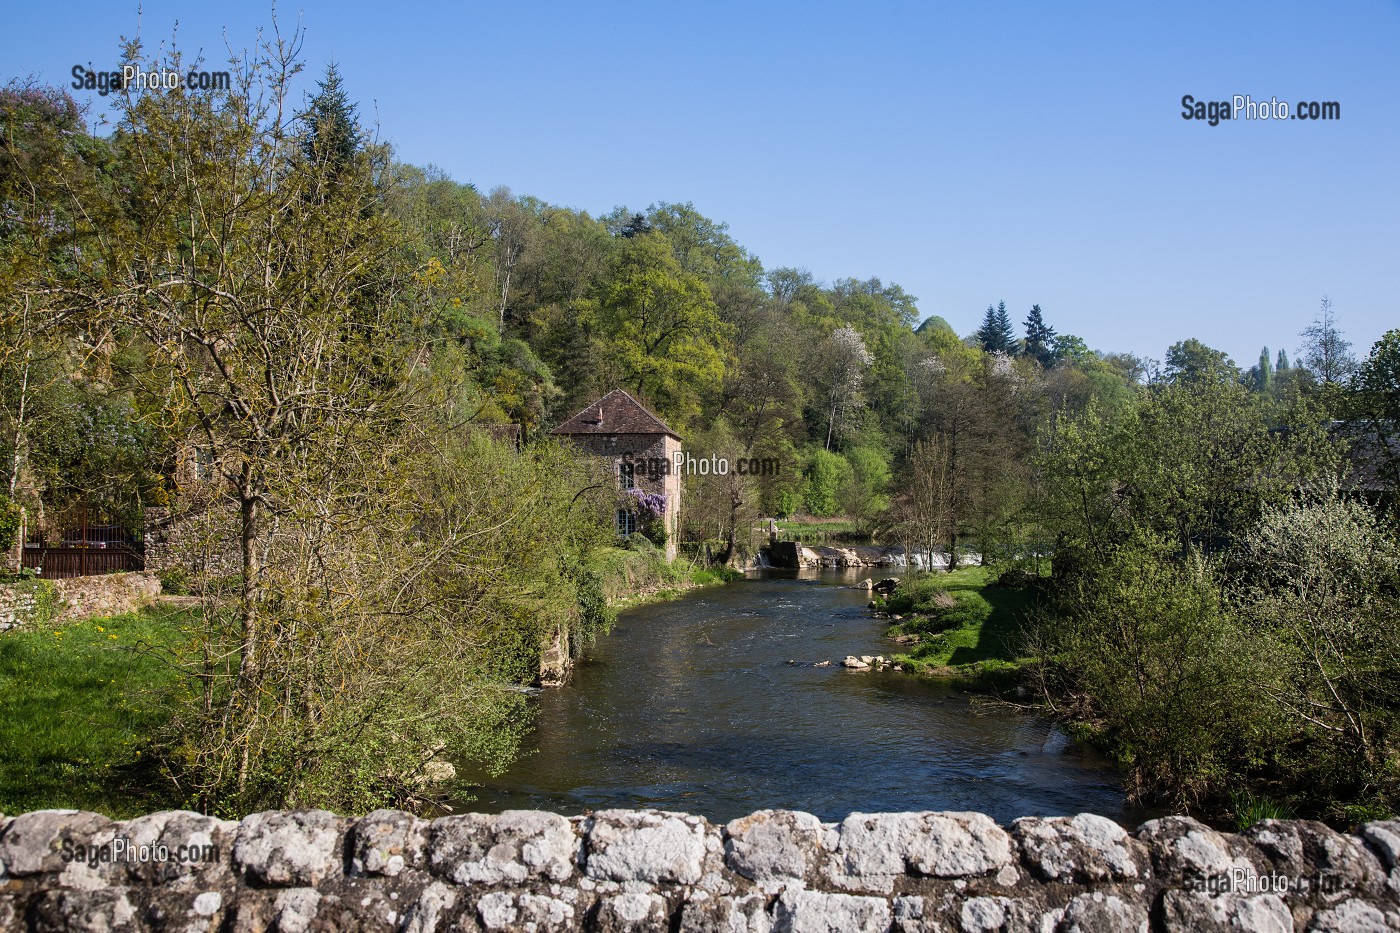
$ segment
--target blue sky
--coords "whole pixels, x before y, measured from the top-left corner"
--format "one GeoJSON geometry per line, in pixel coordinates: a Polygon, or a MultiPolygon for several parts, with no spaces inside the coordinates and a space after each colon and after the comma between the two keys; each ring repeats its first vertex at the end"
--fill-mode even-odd
{"type": "MultiPolygon", "coordinates": [[[[1344,3],[823,4],[815,3],[380,3],[311,1],[278,9],[284,29],[301,17],[308,88],[330,60],[339,61],[351,95],[404,161],[438,164],[456,178],[602,214],[618,204],[640,209],[657,200],[689,202],[730,229],[766,266],[801,265],[822,279],[877,276],[900,284],[965,334],[976,327],[987,304],[1004,298],[1017,320],[1039,302],[1050,324],[1097,347],[1161,358],[1168,344],[1192,335],[1250,365],[1263,344],[1293,353],[1324,292],[1361,356],[1400,313],[1400,1],[1344,3]],[[1208,101],[1234,96],[1340,102],[1341,121],[1207,123],[1181,119],[1183,94],[1208,101]]],[[[119,36],[137,33],[136,4],[69,2],[7,9],[0,37],[0,77],[26,76],[66,85],[73,63],[115,63],[119,36]]],[[[149,43],[167,39],[178,19],[180,46],[224,59],[224,36],[243,49],[272,17],[268,3],[144,1],[140,32],[149,43]]]]}

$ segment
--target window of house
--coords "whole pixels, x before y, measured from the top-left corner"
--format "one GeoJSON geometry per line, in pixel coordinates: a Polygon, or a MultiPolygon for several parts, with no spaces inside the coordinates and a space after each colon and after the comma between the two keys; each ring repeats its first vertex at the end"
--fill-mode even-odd
{"type": "Polygon", "coordinates": [[[194,450],[194,475],[196,480],[200,482],[207,482],[213,478],[215,463],[214,452],[211,448],[199,447],[194,450]]]}
{"type": "Polygon", "coordinates": [[[617,512],[616,521],[618,534],[624,537],[636,532],[637,528],[637,514],[634,510],[620,509],[617,512]]]}
{"type": "Polygon", "coordinates": [[[635,488],[635,465],[629,461],[625,461],[619,464],[619,471],[620,485],[623,490],[627,490],[635,488]]]}

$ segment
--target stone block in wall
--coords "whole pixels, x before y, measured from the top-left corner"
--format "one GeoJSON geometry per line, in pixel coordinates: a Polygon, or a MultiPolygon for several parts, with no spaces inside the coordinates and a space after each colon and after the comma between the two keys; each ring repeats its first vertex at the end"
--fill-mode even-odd
{"type": "Polygon", "coordinates": [[[838,824],[823,824],[810,814],[764,810],[717,827],[700,817],[652,810],[607,810],[572,819],[533,810],[427,819],[383,809],[354,820],[321,811],[270,811],[230,822],[186,812],[152,814],[122,823],[94,814],[52,810],[0,819],[0,930],[10,930],[445,931],[679,930],[692,933],[800,931],[918,933],[991,933],[995,931],[1336,931],[1400,929],[1400,893],[1386,874],[1400,858],[1396,823],[1373,823],[1354,836],[1304,821],[1266,821],[1241,834],[1215,832],[1193,820],[1171,816],[1130,831],[1093,816],[1019,819],[1008,830],[976,813],[855,814],[838,824]],[[64,850],[98,851],[118,838],[142,845],[213,847],[223,856],[194,866],[65,859],[64,850]],[[1323,899],[1306,892],[1257,892],[1221,889],[1219,871],[1244,868],[1335,879],[1323,899]]]}

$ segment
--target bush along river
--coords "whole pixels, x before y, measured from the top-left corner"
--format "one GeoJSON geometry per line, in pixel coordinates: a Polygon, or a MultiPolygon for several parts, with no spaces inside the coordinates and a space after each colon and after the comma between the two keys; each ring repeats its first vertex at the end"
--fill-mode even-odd
{"type": "Polygon", "coordinates": [[[766,571],[743,581],[623,612],[615,628],[579,663],[569,684],[539,694],[536,727],[513,766],[497,778],[472,773],[475,800],[453,801],[458,812],[532,808],[572,815],[594,808],[649,807],[695,813],[720,823],[762,808],[804,810],[830,822],[855,811],[976,810],[1004,823],[1021,816],[1094,812],[1131,825],[1154,815],[1128,804],[1114,763],[1074,743],[1052,722],[996,704],[982,703],[949,686],[887,671],[851,671],[840,666],[842,657],[891,653],[882,622],[867,612],[868,594],[850,586],[870,573],[766,571]]]}

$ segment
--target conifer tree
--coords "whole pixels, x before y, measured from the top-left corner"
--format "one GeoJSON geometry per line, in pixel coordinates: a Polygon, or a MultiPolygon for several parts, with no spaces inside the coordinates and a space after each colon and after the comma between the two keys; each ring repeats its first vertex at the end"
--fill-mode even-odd
{"type": "Polygon", "coordinates": [[[1055,329],[1044,322],[1040,306],[1037,304],[1032,306],[1024,325],[1026,334],[1023,351],[1024,355],[1034,358],[1043,366],[1048,367],[1053,364],[1055,357],[1053,342],[1056,333],[1055,329]]]}
{"type": "Polygon", "coordinates": [[[1005,302],[1001,300],[995,308],[989,305],[981,327],[974,335],[984,350],[990,353],[999,352],[1010,354],[1015,352],[1017,343],[1014,333],[1014,329],[1005,306],[1005,302]]]}
{"type": "Polygon", "coordinates": [[[1268,391],[1273,381],[1274,372],[1269,349],[1266,345],[1261,350],[1258,363],[1252,371],[1254,386],[1257,391],[1264,392],[1268,391]]]}
{"type": "Polygon", "coordinates": [[[328,166],[332,174],[337,174],[353,160],[363,143],[363,133],[359,125],[356,106],[350,102],[336,64],[332,63],[327,67],[324,80],[318,82],[319,90],[303,116],[307,128],[302,150],[309,161],[328,166]]]}

